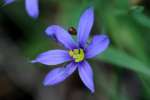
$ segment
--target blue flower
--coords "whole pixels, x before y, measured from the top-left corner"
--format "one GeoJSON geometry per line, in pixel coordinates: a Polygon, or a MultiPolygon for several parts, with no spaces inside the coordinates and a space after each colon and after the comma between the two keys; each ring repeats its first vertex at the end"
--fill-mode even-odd
{"type": "Polygon", "coordinates": [[[9,4],[14,2],[16,0],[3,0],[5,4],[9,4]]]}
{"type": "Polygon", "coordinates": [[[70,63],[64,67],[59,67],[49,72],[45,78],[43,83],[44,83],[45,86],[49,85],[53,85],[61,82],[64,80],[69,76],[77,69],[78,69],[79,75],[81,79],[87,88],[89,88],[92,93],[95,91],[93,79],[93,72],[91,67],[87,60],[88,59],[92,58],[101,53],[108,47],[109,43],[109,38],[105,35],[97,35],[93,37],[93,40],[89,44],[88,46],[87,42],[94,20],[94,16],[93,7],[90,7],[81,15],[79,23],[77,29],[77,42],[75,42],[69,33],[61,27],[57,25],[53,25],[48,27],[46,30],[47,35],[53,37],[61,44],[67,49],[65,50],[50,50],[39,55],[36,59],[32,61],[34,63],[38,62],[47,65],[55,65],[70,61],[70,63]]]}
{"type": "MultiPolygon", "coordinates": [[[[33,18],[37,18],[39,15],[39,7],[38,2],[40,1],[36,0],[25,0],[25,7],[28,14],[30,16],[33,18]]],[[[16,0],[4,0],[5,4],[9,4],[14,2],[16,0]]]]}
{"type": "Polygon", "coordinates": [[[39,5],[38,4],[39,0],[25,0],[25,4],[26,10],[29,15],[34,18],[37,18],[39,15],[39,5]]]}

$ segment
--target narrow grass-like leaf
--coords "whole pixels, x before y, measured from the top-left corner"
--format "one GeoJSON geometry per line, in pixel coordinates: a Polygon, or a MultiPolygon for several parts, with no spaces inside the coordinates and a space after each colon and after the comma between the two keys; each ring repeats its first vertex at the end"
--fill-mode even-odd
{"type": "Polygon", "coordinates": [[[101,55],[103,56],[99,56],[97,57],[98,61],[100,59],[107,62],[118,65],[118,66],[129,69],[134,71],[145,75],[149,77],[150,77],[150,69],[147,67],[148,66],[139,60],[131,56],[126,53],[111,47],[106,51],[106,52],[101,55]]]}

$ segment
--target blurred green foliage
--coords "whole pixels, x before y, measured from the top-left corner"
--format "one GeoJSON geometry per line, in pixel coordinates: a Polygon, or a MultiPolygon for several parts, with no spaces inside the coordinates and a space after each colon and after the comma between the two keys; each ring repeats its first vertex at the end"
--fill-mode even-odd
{"type": "MultiPolygon", "coordinates": [[[[94,60],[98,61],[102,61],[112,65],[114,70],[118,70],[121,71],[125,69],[131,71],[138,77],[141,82],[142,86],[140,89],[140,96],[141,100],[150,100],[150,49],[149,45],[150,41],[150,17],[144,12],[145,10],[144,6],[140,5],[132,4],[131,0],[92,0],[94,1],[88,0],[40,0],[40,19],[34,20],[27,15],[25,11],[23,1],[19,1],[8,6],[2,7],[3,12],[21,28],[25,34],[26,38],[20,45],[23,52],[26,57],[34,58],[37,54],[50,49],[58,48],[55,43],[51,40],[45,35],[44,31],[48,25],[57,24],[62,26],[67,29],[68,27],[72,26],[76,27],[81,13],[89,6],[93,5],[95,9],[95,21],[93,29],[91,34],[93,35],[93,32],[102,33],[107,33],[111,40],[111,46],[101,55],[94,60]]],[[[110,99],[107,100],[132,100],[130,96],[119,90],[119,75],[117,71],[114,71],[112,78],[111,84],[108,84],[106,78],[106,73],[102,72],[98,72],[97,67],[94,67],[95,73],[95,81],[98,89],[96,90],[102,89],[105,95],[110,99]]],[[[94,62],[92,66],[96,66],[94,62]]]]}

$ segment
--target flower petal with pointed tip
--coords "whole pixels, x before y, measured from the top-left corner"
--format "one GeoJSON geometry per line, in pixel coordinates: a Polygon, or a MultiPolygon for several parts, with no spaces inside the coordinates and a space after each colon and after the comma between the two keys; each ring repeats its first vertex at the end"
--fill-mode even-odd
{"type": "Polygon", "coordinates": [[[50,50],[41,54],[34,60],[31,62],[34,63],[39,62],[46,65],[55,65],[63,63],[71,60],[71,59],[67,51],[63,50],[50,50]]]}
{"type": "Polygon", "coordinates": [[[109,44],[109,38],[105,35],[98,35],[94,36],[94,37],[92,41],[86,49],[85,52],[86,50],[86,58],[92,58],[101,53],[105,50],[106,50],[109,44]]]}
{"type": "Polygon", "coordinates": [[[94,19],[94,14],[93,7],[88,8],[82,15],[81,15],[79,23],[77,30],[77,34],[78,32],[77,36],[78,42],[81,47],[84,47],[86,43],[90,33],[91,29],[93,25],[94,19]]]}
{"type": "Polygon", "coordinates": [[[73,63],[71,63],[67,65],[66,68],[62,67],[57,68],[49,72],[45,78],[43,83],[46,87],[48,85],[52,85],[62,82],[64,80],[74,72],[77,67],[77,65],[73,63]]]}
{"type": "Polygon", "coordinates": [[[49,26],[45,31],[47,35],[53,37],[54,38],[62,44],[68,49],[73,49],[77,47],[75,42],[69,33],[61,27],[57,25],[51,25],[53,26],[49,26]]]}
{"type": "Polygon", "coordinates": [[[39,15],[39,3],[38,5],[39,1],[40,0],[25,0],[25,4],[26,10],[28,14],[29,15],[34,18],[37,18],[39,15]]]}
{"type": "Polygon", "coordinates": [[[4,0],[4,3],[7,4],[13,3],[15,0],[4,0]]]}
{"type": "Polygon", "coordinates": [[[78,65],[78,67],[79,75],[81,79],[85,85],[86,86],[89,88],[92,93],[95,91],[93,79],[93,72],[91,68],[91,67],[88,62],[84,61],[82,62],[78,65]]]}

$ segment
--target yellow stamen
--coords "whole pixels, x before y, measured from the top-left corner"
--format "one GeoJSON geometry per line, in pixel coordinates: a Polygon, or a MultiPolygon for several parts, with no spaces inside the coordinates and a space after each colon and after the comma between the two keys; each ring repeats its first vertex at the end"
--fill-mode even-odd
{"type": "Polygon", "coordinates": [[[84,53],[83,49],[76,49],[72,50],[69,50],[69,54],[73,59],[74,57],[75,62],[80,62],[84,60],[84,53]]]}

